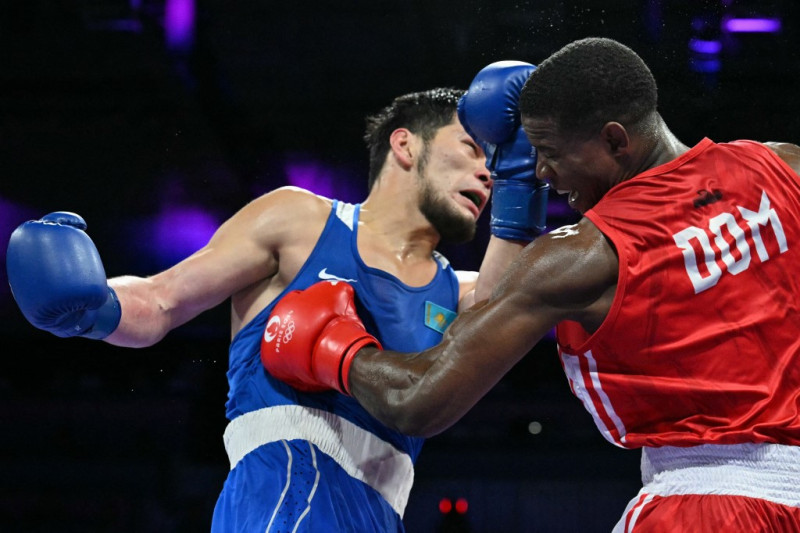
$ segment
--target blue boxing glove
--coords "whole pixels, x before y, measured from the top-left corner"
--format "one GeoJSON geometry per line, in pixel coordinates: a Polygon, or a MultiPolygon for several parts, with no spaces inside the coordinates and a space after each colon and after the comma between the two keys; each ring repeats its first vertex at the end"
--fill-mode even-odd
{"type": "Polygon", "coordinates": [[[38,220],[25,222],[12,233],[7,250],[7,274],[12,293],[24,316],[32,325],[61,337],[81,336],[94,339],[103,339],[116,329],[121,317],[121,309],[116,294],[107,284],[105,271],[94,243],[85,232],[86,224],[83,218],[73,213],[55,211],[38,220]]]}
{"type": "Polygon", "coordinates": [[[530,74],[537,68],[532,64],[516,61],[499,61],[486,66],[475,77],[458,105],[459,120],[467,132],[483,149],[486,155],[488,169],[492,172],[493,186],[490,227],[492,234],[503,239],[529,241],[545,230],[549,185],[535,177],[536,153],[528,141],[521,126],[518,105],[520,93],[530,74]]]}

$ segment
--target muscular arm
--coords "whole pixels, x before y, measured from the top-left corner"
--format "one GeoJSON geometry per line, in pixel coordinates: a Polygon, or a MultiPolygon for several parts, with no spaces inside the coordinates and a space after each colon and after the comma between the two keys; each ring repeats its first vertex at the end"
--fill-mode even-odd
{"type": "Polygon", "coordinates": [[[110,279],[108,284],[116,290],[123,314],[119,326],[106,340],[111,344],[133,347],[149,346],[160,340],[171,330],[185,323],[199,314],[221,303],[236,292],[252,284],[275,275],[278,270],[279,251],[283,243],[290,242],[297,229],[297,212],[314,212],[320,201],[318,197],[297,189],[284,188],[274,191],[255,200],[243,208],[220,227],[205,247],[169,269],[148,278],[126,276],[110,279]]]}
{"type": "Polygon", "coordinates": [[[800,147],[794,144],[774,142],[763,143],[772,150],[791,167],[794,171],[800,175],[800,147]]]}
{"type": "Polygon", "coordinates": [[[460,287],[459,312],[466,310],[476,303],[488,298],[506,270],[524,247],[525,243],[518,241],[508,241],[491,235],[478,275],[470,278],[465,277],[461,278],[460,287]]]}
{"type": "Polygon", "coordinates": [[[515,365],[552,328],[563,319],[574,319],[593,329],[601,322],[608,310],[617,279],[618,261],[612,248],[593,224],[585,219],[578,224],[560,229],[539,238],[524,249],[505,274],[489,299],[460,314],[450,327],[439,345],[423,352],[410,354],[377,351],[372,348],[361,350],[350,368],[349,381],[352,394],[372,414],[387,425],[407,434],[430,436],[445,430],[459,419],[515,365]]]}

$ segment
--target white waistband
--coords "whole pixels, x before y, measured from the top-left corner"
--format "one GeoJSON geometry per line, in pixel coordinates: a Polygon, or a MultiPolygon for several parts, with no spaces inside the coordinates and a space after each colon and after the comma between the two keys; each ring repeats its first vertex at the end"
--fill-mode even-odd
{"type": "Polygon", "coordinates": [[[705,445],[683,448],[677,447],[643,448],[641,468],[644,487],[643,492],[663,496],[687,494],[710,494],[735,495],[758,498],[793,507],[800,507],[800,447],[774,444],[748,444],[730,445],[705,445]]]}
{"type": "Polygon", "coordinates": [[[408,454],[402,452],[373,434],[337,415],[326,411],[294,405],[285,405],[265,408],[243,414],[229,423],[223,435],[223,439],[232,470],[243,457],[264,444],[284,440],[304,440],[312,443],[321,451],[336,461],[349,475],[366,483],[382,495],[401,518],[407,504],[414,477],[413,464],[408,454]]]}

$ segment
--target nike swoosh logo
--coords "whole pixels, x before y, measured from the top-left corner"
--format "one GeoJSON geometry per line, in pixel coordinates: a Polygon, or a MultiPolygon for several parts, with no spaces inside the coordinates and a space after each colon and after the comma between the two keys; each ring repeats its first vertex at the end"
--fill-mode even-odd
{"type": "Polygon", "coordinates": [[[355,283],[358,281],[354,279],[349,279],[340,277],[333,274],[329,274],[327,271],[327,268],[323,268],[318,274],[319,279],[326,280],[330,280],[346,282],[355,283]]]}

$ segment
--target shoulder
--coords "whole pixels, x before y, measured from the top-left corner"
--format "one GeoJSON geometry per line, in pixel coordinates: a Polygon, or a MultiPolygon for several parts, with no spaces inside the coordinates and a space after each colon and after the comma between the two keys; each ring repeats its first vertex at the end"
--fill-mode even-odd
{"type": "Polygon", "coordinates": [[[800,146],[794,144],[782,142],[767,142],[763,144],[774,152],[793,169],[796,173],[800,174],[800,146]]]}
{"type": "Polygon", "coordinates": [[[327,215],[331,208],[333,201],[304,189],[291,186],[284,186],[269,192],[251,201],[246,208],[256,214],[270,214],[274,212],[284,214],[293,214],[297,217],[318,214],[327,215]]]}
{"type": "Polygon", "coordinates": [[[268,225],[273,232],[282,227],[287,227],[312,222],[318,219],[325,220],[330,212],[333,201],[300,188],[294,187],[280,187],[253,200],[240,211],[236,216],[258,226],[268,225]]]}
{"type": "Polygon", "coordinates": [[[523,250],[498,287],[496,294],[514,292],[528,301],[524,304],[532,308],[549,309],[557,321],[568,319],[594,322],[594,314],[599,313],[602,318],[605,308],[598,309],[597,303],[616,287],[619,271],[619,260],[611,243],[595,224],[585,217],[575,224],[561,227],[537,238],[523,250]]]}
{"type": "Polygon", "coordinates": [[[306,190],[295,187],[281,187],[252,200],[223,224],[218,231],[219,237],[246,237],[251,240],[269,248],[274,248],[288,242],[308,236],[318,235],[324,225],[331,210],[332,200],[314,194],[306,190]]]}
{"type": "Polygon", "coordinates": [[[783,142],[762,142],[751,140],[738,140],[724,143],[717,146],[724,146],[730,149],[738,148],[740,150],[745,150],[752,153],[756,150],[763,152],[770,152],[786,163],[795,173],[800,174],[800,146],[791,143],[783,142]]]}
{"type": "Polygon", "coordinates": [[[583,217],[578,223],[557,228],[546,235],[544,239],[537,239],[543,249],[539,252],[545,259],[543,266],[553,277],[568,281],[568,288],[587,289],[596,283],[604,283],[611,280],[616,281],[618,270],[618,259],[616,251],[608,237],[588,217],[583,217]]]}
{"type": "Polygon", "coordinates": [[[456,278],[460,285],[470,285],[474,286],[477,281],[479,274],[478,272],[474,271],[458,270],[454,270],[456,278]]]}

